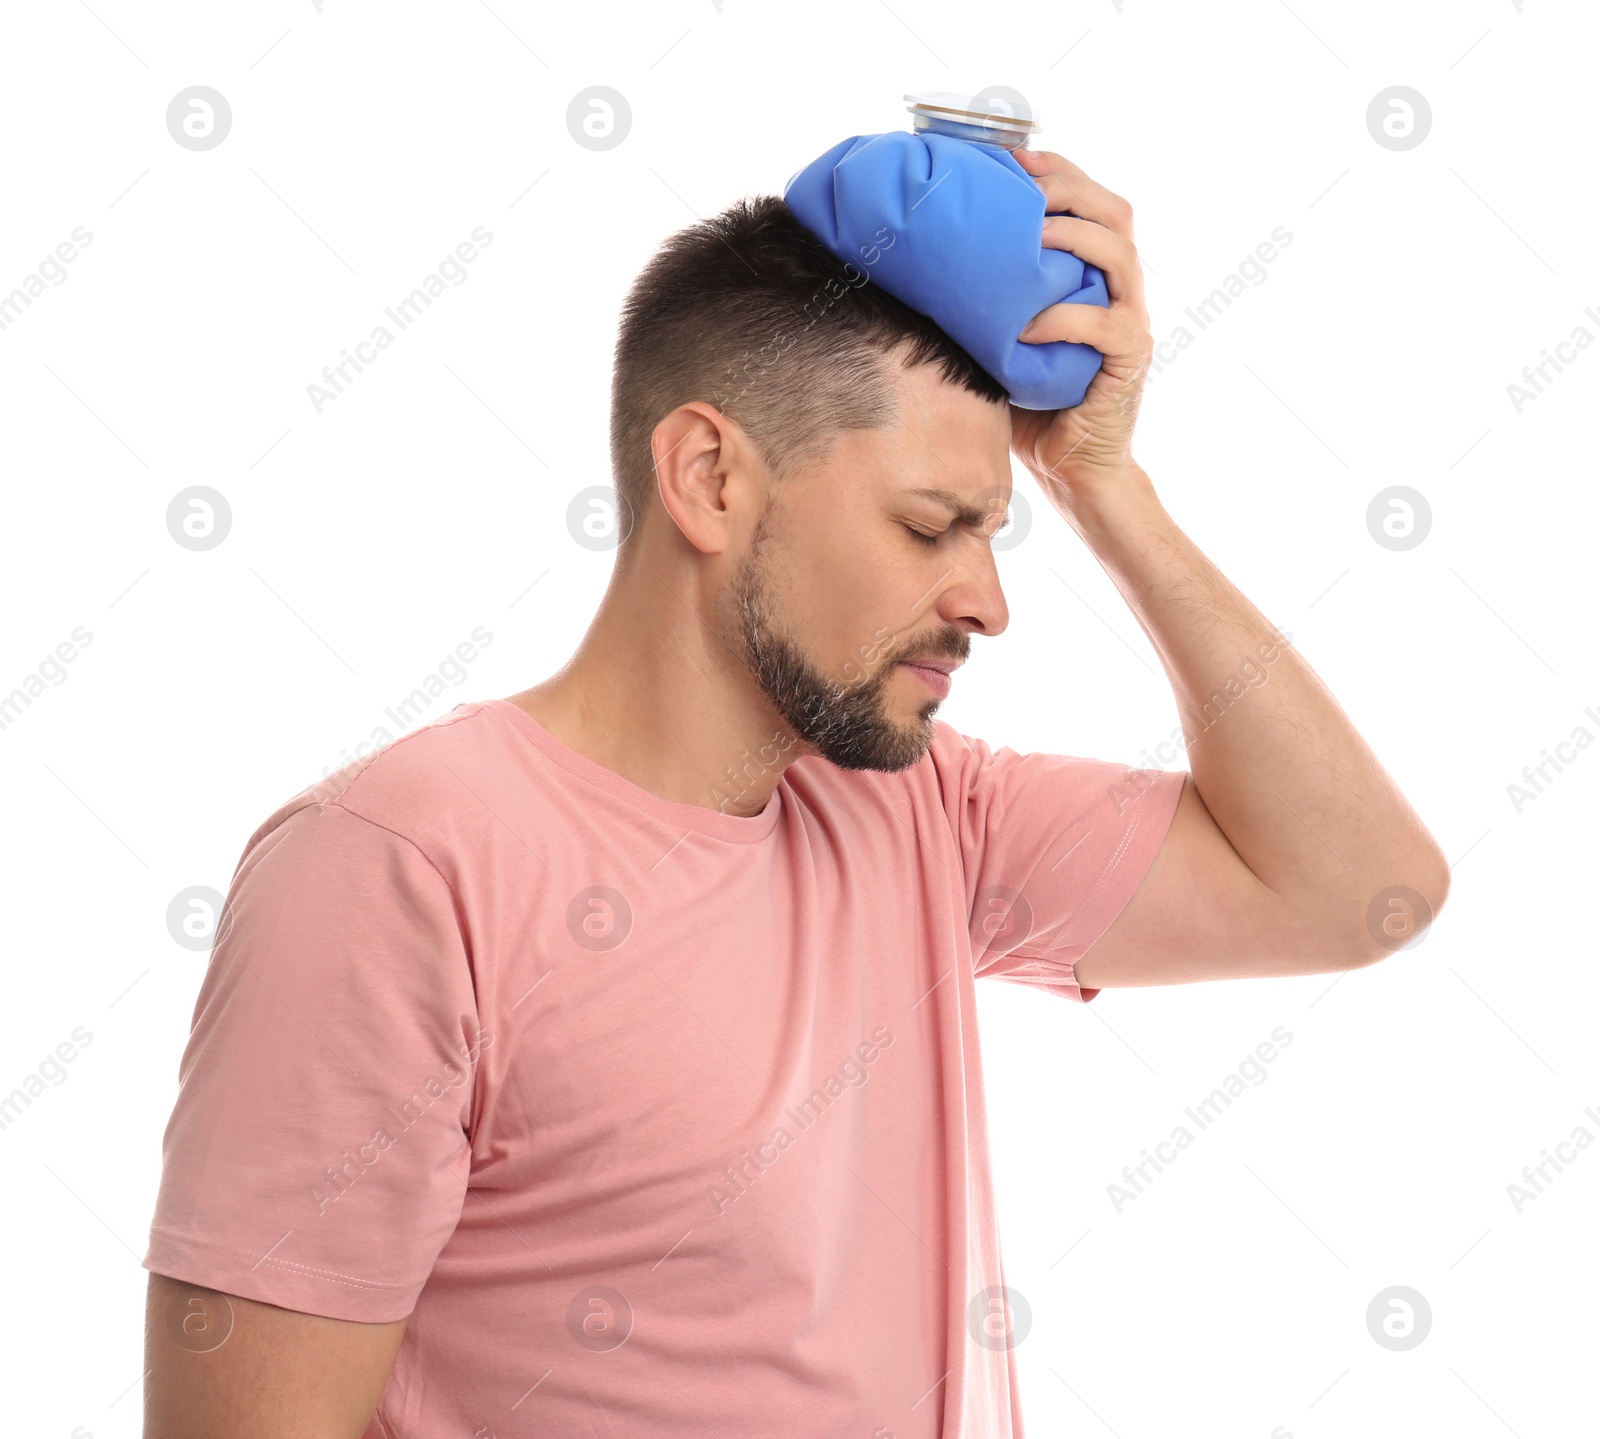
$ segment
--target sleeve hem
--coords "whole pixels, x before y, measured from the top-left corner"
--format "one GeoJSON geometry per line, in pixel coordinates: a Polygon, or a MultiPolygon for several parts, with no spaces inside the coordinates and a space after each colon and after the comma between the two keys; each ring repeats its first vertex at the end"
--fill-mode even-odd
{"type": "Polygon", "coordinates": [[[1044,986],[1050,993],[1065,999],[1087,1003],[1091,1001],[1102,991],[1098,988],[1084,988],[1077,983],[1075,968],[1076,960],[1063,961],[1068,972],[1067,978],[1044,986]]]}
{"type": "Polygon", "coordinates": [[[141,1266],[151,1272],[273,1306],[329,1318],[368,1323],[392,1322],[410,1316],[426,1279],[390,1285],[274,1258],[252,1257],[226,1247],[152,1226],[149,1245],[141,1266]]]}

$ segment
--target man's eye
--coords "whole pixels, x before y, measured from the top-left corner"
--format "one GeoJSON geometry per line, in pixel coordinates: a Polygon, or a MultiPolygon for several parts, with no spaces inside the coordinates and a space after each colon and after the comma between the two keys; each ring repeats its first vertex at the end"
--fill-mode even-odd
{"type": "Polygon", "coordinates": [[[938,542],[939,534],[929,535],[915,529],[908,525],[902,525],[904,529],[924,544],[932,546],[938,542]]]}

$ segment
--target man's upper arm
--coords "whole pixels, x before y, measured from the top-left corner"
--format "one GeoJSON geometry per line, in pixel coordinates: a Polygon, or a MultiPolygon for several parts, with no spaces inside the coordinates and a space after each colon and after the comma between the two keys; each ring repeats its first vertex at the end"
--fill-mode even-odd
{"type": "Polygon", "coordinates": [[[471,1134],[481,1055],[493,1038],[478,1026],[471,962],[453,890],[426,854],[408,839],[335,803],[299,808],[252,846],[236,874],[199,993],[174,1107],[164,1135],[162,1173],[144,1266],[153,1272],[292,1311],[362,1324],[389,1324],[409,1314],[460,1217],[471,1167],[471,1134]]]}
{"type": "Polygon", "coordinates": [[[965,864],[976,973],[1033,985],[1067,997],[1090,1001],[1104,988],[1331,972],[1370,963],[1347,929],[1337,930],[1315,911],[1281,898],[1255,875],[1217,824],[1188,772],[1131,769],[1106,760],[998,749],[939,723],[932,752],[965,864]]]}
{"type": "Polygon", "coordinates": [[[1164,841],[1135,893],[1114,921],[1074,965],[1079,985],[1095,988],[1170,984],[1238,978],[1321,973],[1358,967],[1346,937],[1332,934],[1297,907],[1279,898],[1248,867],[1213,818],[1190,775],[1185,775],[1182,794],[1164,841]]]}
{"type": "Polygon", "coordinates": [[[1099,991],[1075,979],[1074,964],[1110,926],[1148,870],[1172,820],[1186,776],[1176,772],[1141,770],[1094,758],[998,748],[937,721],[930,753],[944,807],[959,849],[975,976],[991,976],[1075,1000],[1091,1001],[1099,991]]]}
{"type": "Polygon", "coordinates": [[[219,1435],[247,1435],[254,1439],[301,1439],[309,1433],[325,1439],[361,1439],[369,1425],[391,1371],[408,1319],[374,1324],[340,1320],[285,1309],[152,1273],[148,1283],[145,1340],[144,1439],[212,1439],[219,1435]]]}

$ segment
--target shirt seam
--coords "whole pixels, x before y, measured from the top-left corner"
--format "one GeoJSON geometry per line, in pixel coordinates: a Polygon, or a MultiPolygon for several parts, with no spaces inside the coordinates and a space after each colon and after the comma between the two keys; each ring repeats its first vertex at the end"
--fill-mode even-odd
{"type": "MultiPolygon", "coordinates": [[[[269,1257],[252,1261],[252,1268],[265,1265],[282,1272],[325,1279],[359,1289],[403,1292],[417,1287],[418,1281],[388,1283],[357,1278],[334,1271],[269,1257]]],[[[169,1243],[211,1251],[238,1260],[248,1260],[250,1256],[229,1246],[213,1243],[164,1226],[152,1226],[152,1233],[164,1237],[169,1243]]]]}
{"type": "MultiPolygon", "coordinates": [[[[472,944],[465,908],[457,891],[428,853],[411,837],[351,808],[340,797],[316,801],[318,808],[334,808],[361,822],[398,839],[411,848],[437,876],[451,897],[452,911],[467,960],[469,985],[472,989],[474,1017],[481,1033],[483,1016],[475,949],[472,944]]],[[[474,1083],[466,1133],[470,1147],[474,1145],[480,1116],[477,1102],[477,1087],[474,1083]]]]}

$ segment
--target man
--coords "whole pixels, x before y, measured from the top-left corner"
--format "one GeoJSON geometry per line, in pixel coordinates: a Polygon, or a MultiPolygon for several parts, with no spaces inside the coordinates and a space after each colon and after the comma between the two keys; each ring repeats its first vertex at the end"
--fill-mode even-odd
{"type": "Polygon", "coordinates": [[[1017,154],[1046,197],[1042,244],[1068,249],[1107,274],[1111,306],[1052,305],[1024,338],[1093,344],[1105,359],[1082,405],[1057,413],[1022,411],[934,325],[871,285],[838,285],[843,270],[775,197],[746,202],[671,238],[638,279],[623,314],[613,387],[612,452],[622,539],[609,590],[578,652],[557,675],[509,699],[465,704],[287,802],[253,834],[236,873],[184,1057],[149,1253],[147,1436],[370,1436],[655,1435],[1019,1436],[1023,1431],[989,1174],[973,983],[988,974],[1086,1002],[1102,988],[1346,970],[1376,961],[1432,920],[1450,884],[1440,849],[1312,670],[1171,522],[1129,446],[1151,344],[1129,206],[1058,154],[1017,154]],[[1166,666],[1191,743],[1189,774],[989,747],[933,718],[952,670],[1009,619],[989,542],[1010,496],[1013,454],[1115,580],[1166,666]]]}

